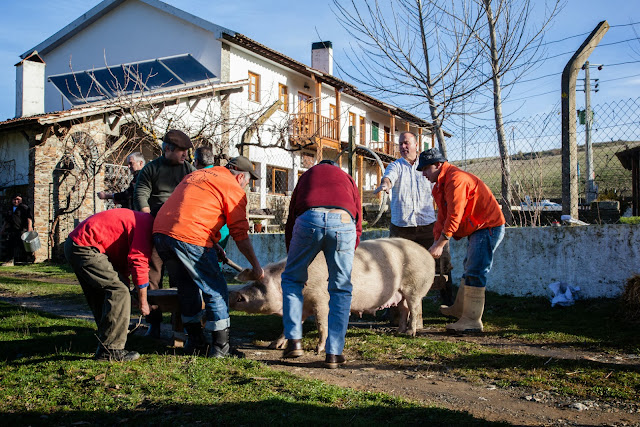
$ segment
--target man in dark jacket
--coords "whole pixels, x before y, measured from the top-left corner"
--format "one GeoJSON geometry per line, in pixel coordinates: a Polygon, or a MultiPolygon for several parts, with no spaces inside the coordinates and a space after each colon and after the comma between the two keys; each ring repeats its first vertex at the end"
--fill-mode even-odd
{"type": "MultiPolygon", "coordinates": [[[[188,151],[193,145],[189,137],[180,130],[169,130],[164,136],[162,146],[162,156],[148,163],[139,173],[134,192],[134,208],[142,212],[151,213],[154,217],[184,177],[196,169],[186,160],[188,151]]],[[[153,290],[162,288],[162,278],[163,274],[162,261],[154,247],[150,262],[149,287],[153,290]]],[[[146,320],[150,325],[148,335],[154,337],[160,337],[160,327],[162,320],[162,312],[155,307],[146,320]]]]}
{"type": "Polygon", "coordinates": [[[330,297],[325,366],[331,370],[346,362],[342,354],[350,311],[352,286],[351,273],[354,254],[362,231],[361,201],[358,189],[353,179],[330,160],[325,160],[310,169],[301,176],[292,195],[285,232],[285,242],[288,250],[287,263],[282,276],[284,333],[289,342],[283,353],[283,358],[294,358],[304,355],[301,343],[302,329],[303,288],[308,276],[308,267],[320,251],[324,253],[329,273],[328,286],[330,297]]]}
{"type": "Polygon", "coordinates": [[[133,152],[127,158],[128,167],[132,175],[132,179],[127,189],[121,192],[111,193],[106,193],[104,190],[97,193],[98,198],[103,199],[101,200],[113,199],[115,204],[119,204],[123,208],[133,209],[134,205],[133,201],[136,182],[139,171],[144,167],[145,163],[144,156],[139,152],[133,152]]]}
{"type": "Polygon", "coordinates": [[[6,232],[8,236],[9,251],[14,263],[24,263],[30,261],[31,256],[25,250],[21,237],[22,233],[29,231],[33,231],[33,216],[29,207],[23,203],[22,195],[16,194],[12,200],[12,206],[5,216],[3,226],[0,234],[6,232]]]}

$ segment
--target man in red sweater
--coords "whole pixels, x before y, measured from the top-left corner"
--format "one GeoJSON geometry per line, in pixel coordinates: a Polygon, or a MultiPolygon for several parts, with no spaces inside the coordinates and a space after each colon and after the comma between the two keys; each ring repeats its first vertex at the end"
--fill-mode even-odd
{"type": "Polygon", "coordinates": [[[362,232],[361,202],[358,188],[353,179],[330,160],[325,160],[310,169],[301,176],[291,198],[288,217],[285,230],[285,241],[288,253],[286,266],[282,276],[284,334],[289,343],[283,353],[283,358],[295,358],[304,355],[301,343],[302,331],[303,288],[308,276],[308,267],[320,251],[324,253],[329,273],[328,288],[330,294],[328,327],[329,331],[326,346],[325,367],[332,369],[345,362],[343,351],[350,310],[352,285],[351,280],[351,273],[354,254],[362,232]]]}
{"type": "Polygon", "coordinates": [[[95,319],[98,328],[97,335],[100,344],[94,358],[98,360],[121,361],[135,360],[140,356],[137,352],[124,350],[126,342],[131,311],[131,299],[129,291],[129,276],[131,276],[138,293],[139,307],[143,315],[148,315],[150,310],[147,300],[147,287],[149,283],[149,259],[152,249],[152,237],[153,217],[149,214],[122,208],[103,211],[90,217],[81,223],[71,232],[64,245],[65,256],[76,274],[95,319]]]}
{"type": "Polygon", "coordinates": [[[443,249],[450,238],[458,240],[464,237],[468,237],[467,253],[464,262],[464,274],[453,306],[441,306],[441,313],[458,318],[457,322],[446,325],[446,330],[454,332],[483,331],[482,316],[484,310],[487,275],[491,268],[494,254],[504,235],[505,229],[505,220],[499,204],[486,184],[477,177],[450,164],[437,148],[432,148],[421,153],[417,169],[434,184],[432,195],[438,207],[437,219],[434,229],[434,237],[435,241],[428,251],[437,259],[442,255],[443,249]]]}

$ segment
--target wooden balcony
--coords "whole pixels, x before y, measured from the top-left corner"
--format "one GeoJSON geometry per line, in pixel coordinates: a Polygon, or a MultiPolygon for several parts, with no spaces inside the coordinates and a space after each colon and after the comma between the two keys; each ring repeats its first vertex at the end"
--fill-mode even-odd
{"type": "Polygon", "coordinates": [[[337,120],[328,118],[315,113],[303,113],[299,114],[292,114],[290,124],[290,140],[292,145],[304,145],[313,148],[317,148],[319,142],[326,146],[338,149],[339,145],[339,129],[337,120]]]}
{"type": "Polygon", "coordinates": [[[400,153],[397,144],[389,141],[369,141],[369,147],[375,151],[381,153],[386,154],[395,158],[400,158],[400,153]]]}

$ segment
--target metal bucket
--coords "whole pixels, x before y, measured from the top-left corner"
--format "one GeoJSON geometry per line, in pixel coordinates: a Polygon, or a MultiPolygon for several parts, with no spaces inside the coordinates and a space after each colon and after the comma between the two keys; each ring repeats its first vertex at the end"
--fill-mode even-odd
{"type": "Polygon", "coordinates": [[[24,248],[26,252],[34,252],[38,250],[41,246],[40,240],[37,231],[29,231],[22,233],[21,238],[24,248]]]}

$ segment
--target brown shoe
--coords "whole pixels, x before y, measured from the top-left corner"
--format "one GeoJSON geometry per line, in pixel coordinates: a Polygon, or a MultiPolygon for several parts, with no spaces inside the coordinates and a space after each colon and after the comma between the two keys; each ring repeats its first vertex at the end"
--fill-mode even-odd
{"type": "Polygon", "coordinates": [[[342,355],[340,355],[326,354],[325,363],[325,367],[329,369],[334,369],[338,368],[339,365],[342,365],[346,363],[345,357],[342,355]]]}
{"type": "Polygon", "coordinates": [[[302,346],[301,339],[288,339],[287,345],[284,351],[283,350],[282,358],[296,358],[302,356],[304,353],[302,346]]]}

